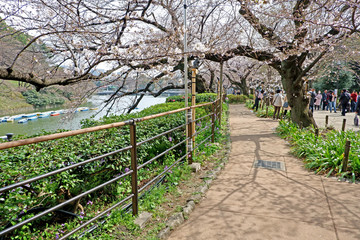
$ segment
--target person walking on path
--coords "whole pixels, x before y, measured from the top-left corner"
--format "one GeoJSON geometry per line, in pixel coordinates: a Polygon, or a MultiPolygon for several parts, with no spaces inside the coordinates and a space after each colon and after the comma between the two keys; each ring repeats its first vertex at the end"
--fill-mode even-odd
{"type": "Polygon", "coordinates": [[[314,109],[315,96],[316,98],[315,90],[316,89],[312,88],[310,93],[310,97],[309,108],[311,111],[312,113],[314,109]]]}
{"type": "Polygon", "coordinates": [[[279,88],[276,92],[276,93],[273,100],[274,110],[273,118],[275,121],[275,119],[279,119],[280,110],[283,105],[283,94],[282,96],[281,91],[279,88]],[[275,117],[276,115],[276,118],[275,117]]]}
{"type": "Polygon", "coordinates": [[[336,112],[336,100],[337,98],[334,92],[330,92],[330,94],[331,94],[329,98],[330,100],[329,109],[330,107],[330,114],[332,111],[332,107],[334,111],[335,114],[336,112]]]}
{"type": "Polygon", "coordinates": [[[347,91],[348,90],[344,89],[342,91],[339,99],[341,107],[342,112],[341,113],[342,116],[345,116],[346,110],[347,107],[350,99],[350,97],[347,93],[347,91]]]}
{"type": "Polygon", "coordinates": [[[323,94],[322,92],[322,110],[325,110],[325,107],[328,111],[328,95],[327,90],[324,90],[323,94]]]}
{"type": "Polygon", "coordinates": [[[259,102],[262,100],[263,96],[264,90],[259,91],[258,89],[256,92],[256,95],[255,102],[252,108],[253,110],[255,107],[255,111],[258,111],[259,102]]]}
{"type": "Polygon", "coordinates": [[[320,105],[322,100],[322,96],[321,91],[319,91],[315,98],[315,104],[314,102],[315,109],[316,111],[316,107],[319,111],[320,109],[320,105]]]}
{"type": "Polygon", "coordinates": [[[357,96],[358,96],[355,90],[353,90],[353,92],[351,94],[351,112],[354,112],[355,110],[356,105],[357,101],[357,96]]]}
{"type": "Polygon", "coordinates": [[[289,104],[287,99],[287,95],[285,93],[284,95],[284,102],[283,107],[284,111],[283,116],[285,117],[287,113],[287,112],[291,110],[291,108],[289,104]]]}

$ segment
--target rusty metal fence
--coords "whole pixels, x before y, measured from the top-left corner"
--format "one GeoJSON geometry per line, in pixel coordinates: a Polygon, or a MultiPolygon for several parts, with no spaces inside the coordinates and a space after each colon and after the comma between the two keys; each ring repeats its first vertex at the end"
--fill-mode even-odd
{"type": "Polygon", "coordinates": [[[217,101],[202,104],[144,117],[116,123],[65,132],[10,142],[0,143],[0,150],[68,137],[117,127],[124,127],[129,126],[130,130],[130,145],[120,149],[88,159],[84,161],[67,166],[17,183],[0,188],[0,193],[4,193],[48,177],[83,166],[86,164],[94,162],[115,154],[127,151],[131,151],[131,169],[127,172],[116,177],[57,205],[43,211],[25,220],[14,225],[8,226],[0,232],[0,239],[5,237],[15,230],[20,228],[25,225],[56,211],[60,211],[65,206],[80,200],[83,197],[120,180],[127,176],[131,176],[131,194],[125,197],[120,201],[79,226],[63,235],[58,239],[65,239],[106,215],[116,208],[125,207],[125,204],[131,202],[133,215],[138,215],[139,194],[148,188],[161,178],[176,165],[186,160],[191,164],[195,153],[195,149],[201,145],[209,141],[214,142],[216,121],[220,120],[221,103],[219,98],[217,101]],[[137,134],[136,136],[137,123],[177,113],[186,111],[193,112],[192,120],[188,122],[188,126],[185,124],[181,125],[140,142],[137,142],[137,134]],[[146,143],[152,141],[172,132],[177,131],[185,131],[186,128],[188,132],[188,137],[181,141],[154,157],[139,165],[137,159],[137,148],[146,143]],[[179,158],[170,166],[141,187],[138,186],[138,171],[168,153],[172,150],[189,141],[191,146],[185,154],[179,158]],[[197,119],[195,117],[195,109],[208,106],[212,108],[209,114],[197,119]],[[211,134],[205,138],[202,142],[196,143],[195,137],[211,128],[211,134]],[[195,126],[196,122],[207,120],[205,127],[195,131],[195,126]]]}

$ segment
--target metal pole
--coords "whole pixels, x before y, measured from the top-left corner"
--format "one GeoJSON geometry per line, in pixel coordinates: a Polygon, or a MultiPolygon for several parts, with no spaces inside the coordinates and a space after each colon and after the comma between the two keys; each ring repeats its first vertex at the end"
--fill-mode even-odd
{"type": "MultiPolygon", "coordinates": [[[[184,0],[184,42],[183,40],[184,48],[184,78],[185,98],[185,106],[187,109],[188,105],[188,68],[187,49],[187,0],[184,0]]],[[[190,110],[186,110],[188,111],[185,111],[186,131],[186,139],[188,139],[189,135],[188,134],[189,132],[187,128],[188,128],[188,126],[190,110]]],[[[186,153],[188,153],[188,147],[189,143],[188,140],[186,140],[186,153]]]]}
{"type": "Polygon", "coordinates": [[[133,214],[134,216],[138,215],[138,191],[137,172],[137,155],[136,136],[136,124],[134,120],[133,122],[130,126],[130,142],[132,147],[131,150],[131,167],[133,171],[133,172],[131,176],[131,180],[132,192],[134,196],[132,198],[132,206],[133,214]]]}
{"type": "Polygon", "coordinates": [[[212,122],[211,120],[212,126],[212,138],[211,142],[214,143],[215,139],[215,119],[216,113],[215,109],[216,105],[216,100],[214,103],[213,101],[212,108],[212,122]]]}

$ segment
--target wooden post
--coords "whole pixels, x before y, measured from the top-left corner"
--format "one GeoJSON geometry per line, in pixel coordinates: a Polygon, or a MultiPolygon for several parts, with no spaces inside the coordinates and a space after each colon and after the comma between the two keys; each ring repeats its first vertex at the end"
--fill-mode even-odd
{"type": "Polygon", "coordinates": [[[329,127],[328,126],[328,123],[329,117],[330,116],[326,115],[325,122],[325,128],[329,127]]]}
{"type": "Polygon", "coordinates": [[[346,119],[343,119],[342,130],[343,131],[345,131],[346,121],[346,119]]]}
{"type": "Polygon", "coordinates": [[[130,126],[130,143],[132,147],[131,150],[131,168],[133,172],[131,176],[131,180],[132,192],[133,195],[132,200],[132,206],[133,214],[134,216],[138,215],[138,191],[137,172],[137,155],[136,136],[136,125],[135,121],[133,121],[130,126]]]}
{"type": "Polygon", "coordinates": [[[219,128],[221,128],[221,122],[222,110],[223,94],[223,63],[221,60],[220,65],[220,105],[219,122],[219,128]]]}
{"type": "Polygon", "coordinates": [[[266,119],[268,116],[268,111],[269,107],[267,105],[266,110],[266,119]]]}
{"type": "Polygon", "coordinates": [[[347,170],[348,159],[349,155],[350,147],[350,141],[347,139],[345,146],[344,157],[342,163],[342,172],[346,172],[347,170]]]}
{"type": "MultiPolygon", "coordinates": [[[[197,70],[196,68],[192,68],[192,97],[191,102],[192,106],[195,106],[196,104],[196,76],[197,70]]],[[[192,149],[194,149],[195,145],[195,125],[196,127],[195,118],[196,120],[195,108],[192,108],[192,136],[193,134],[192,141],[192,149]]]]}
{"type": "Polygon", "coordinates": [[[214,143],[215,141],[215,102],[213,102],[212,107],[212,119],[211,121],[212,125],[211,132],[212,130],[212,135],[211,142],[214,143]]]}
{"type": "Polygon", "coordinates": [[[319,129],[317,128],[315,128],[315,136],[318,137],[319,135],[319,129]]]}

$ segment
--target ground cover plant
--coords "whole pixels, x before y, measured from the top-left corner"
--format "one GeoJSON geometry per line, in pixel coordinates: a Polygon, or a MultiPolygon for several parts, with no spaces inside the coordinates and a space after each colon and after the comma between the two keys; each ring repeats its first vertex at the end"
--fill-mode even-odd
{"type": "Polygon", "coordinates": [[[299,129],[294,123],[286,121],[280,121],[277,131],[280,136],[287,139],[292,144],[292,152],[294,155],[303,159],[306,168],[310,169],[320,174],[326,174],[326,176],[336,176],[342,178],[347,178],[354,182],[360,179],[360,134],[351,130],[347,131],[340,131],[325,129],[320,130],[319,136],[316,136],[314,128],[309,128],[299,129]],[[349,158],[346,172],[342,172],[345,144],[345,143],[348,138],[351,142],[351,146],[349,154],[349,158]]]}
{"type": "MultiPolygon", "coordinates": [[[[4,150],[0,157],[2,171],[0,172],[1,186],[5,186],[66,166],[85,160],[92,157],[122,148],[129,145],[129,131],[128,127],[113,129],[46,142],[4,150]]],[[[19,220],[23,220],[34,215],[34,209],[42,210],[42,208],[53,206],[112,178],[122,173],[129,171],[130,165],[130,153],[127,152],[104,158],[99,161],[87,164],[80,168],[71,170],[1,194],[0,199],[0,214],[7,217],[1,217],[0,229],[4,229],[7,224],[15,224],[19,220]]],[[[12,235],[12,239],[30,239],[38,237],[46,238],[53,238],[79,225],[81,221],[89,219],[101,210],[105,209],[107,205],[118,202],[126,194],[130,192],[130,185],[129,176],[122,180],[82,199],[64,210],[74,213],[73,220],[64,222],[59,214],[49,214],[46,218],[31,225],[26,225],[12,235]],[[49,222],[58,224],[50,226],[49,222]],[[41,224],[45,228],[38,228],[41,224]]],[[[137,128],[138,142],[184,123],[184,112],[162,118],[154,119],[145,123],[139,123],[137,128]]],[[[185,137],[183,131],[177,131],[158,139],[153,142],[147,143],[138,148],[138,158],[139,164],[155,156],[171,146],[181,141],[185,137]]],[[[83,122],[83,127],[87,127],[122,121],[167,111],[183,107],[182,103],[167,103],[151,107],[141,112],[127,115],[105,117],[101,121],[87,120],[83,122]]],[[[152,177],[163,171],[175,159],[184,154],[184,144],[175,149],[165,156],[139,171],[139,185],[144,184],[152,177]]],[[[209,106],[196,111],[198,117],[208,115],[209,106]]],[[[206,123],[204,119],[196,124],[198,129],[206,123]]],[[[202,149],[200,145],[198,152],[202,149]]],[[[210,134],[208,129],[206,134],[210,134]]],[[[200,142],[202,137],[198,137],[200,142]]]]}

